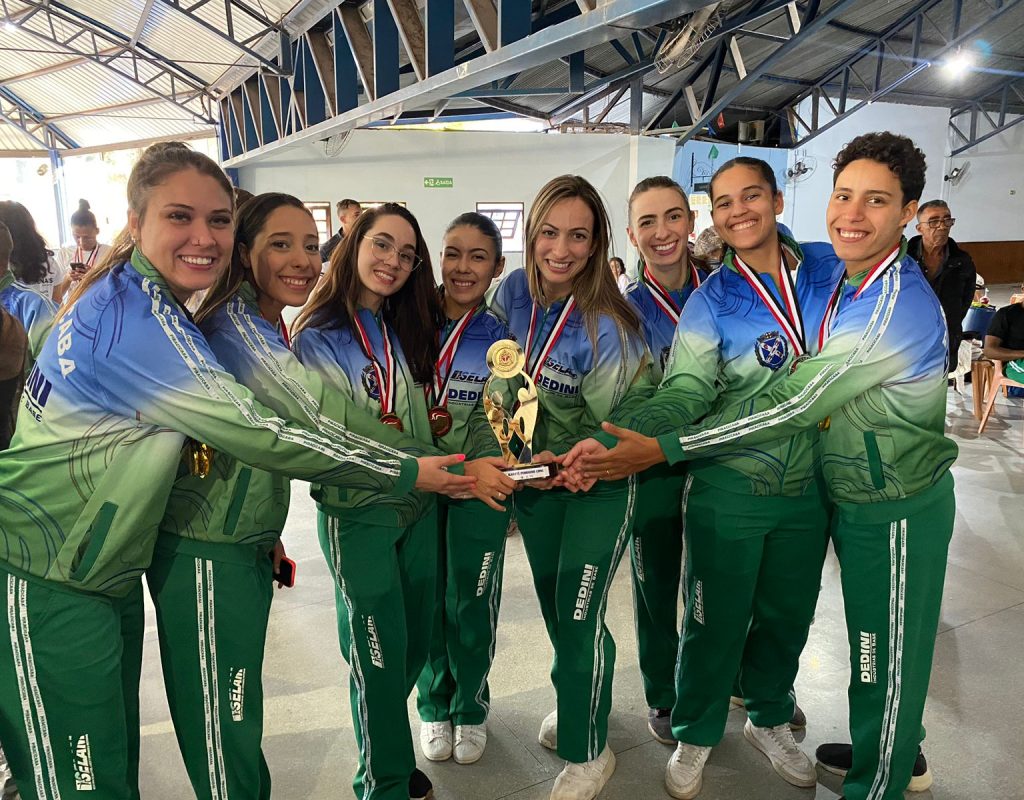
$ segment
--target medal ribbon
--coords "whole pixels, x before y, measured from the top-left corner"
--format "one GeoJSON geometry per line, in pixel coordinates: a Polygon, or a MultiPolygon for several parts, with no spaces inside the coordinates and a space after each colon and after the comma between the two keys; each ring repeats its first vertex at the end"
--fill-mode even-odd
{"type": "MultiPolygon", "coordinates": [[[[663,312],[667,316],[676,324],[678,323],[681,309],[672,297],[670,292],[659,282],[645,262],[643,273],[644,282],[654,301],[663,312]]],[[[697,271],[691,263],[689,266],[694,288],[700,287],[700,279],[697,271]]]]}
{"type": "MultiPolygon", "coordinates": [[[[846,282],[845,273],[840,279],[831,297],[818,334],[818,349],[821,350],[830,334],[838,311],[842,296],[842,289],[846,282]]],[[[866,288],[872,284],[896,261],[899,254],[900,246],[899,244],[887,256],[867,271],[867,275],[853,296],[854,300],[858,298],[866,288]]]]}
{"type": "MultiPolygon", "coordinates": [[[[544,364],[547,358],[564,329],[570,315],[575,308],[575,302],[574,297],[570,295],[567,300],[554,325],[540,349],[537,357],[532,365],[528,364],[528,373],[534,381],[538,380],[544,364]]],[[[526,343],[526,352],[528,360],[533,350],[534,337],[537,331],[538,304],[534,301],[531,316],[531,320],[526,343]]]]}
{"type": "Polygon", "coordinates": [[[383,342],[384,365],[374,356],[369,338],[357,314],[352,318],[360,339],[360,343],[365,355],[369,358],[377,376],[379,390],[382,415],[393,414],[395,406],[395,385],[396,363],[386,324],[381,319],[381,330],[383,342]]]}
{"type": "Polygon", "coordinates": [[[88,261],[84,261],[84,254],[81,247],[76,247],[75,260],[76,263],[83,263],[88,267],[92,267],[96,259],[98,252],[99,246],[98,244],[90,253],[88,261]]]}
{"type": "Polygon", "coordinates": [[[283,339],[286,346],[290,351],[291,348],[290,337],[287,326],[285,324],[283,318],[279,320],[278,328],[279,326],[279,331],[283,339]]]}
{"type": "Polygon", "coordinates": [[[434,403],[442,408],[447,406],[447,392],[453,372],[453,366],[456,353],[462,337],[478,309],[474,308],[464,314],[458,321],[442,345],[437,362],[433,382],[433,388],[435,395],[434,403]]]}
{"type": "Polygon", "coordinates": [[[806,354],[807,349],[805,341],[803,320],[796,294],[792,276],[783,256],[780,256],[780,292],[783,302],[781,304],[759,278],[756,272],[743,262],[739,255],[735,254],[734,263],[738,271],[746,280],[774,317],[791,343],[796,357],[806,354]]]}

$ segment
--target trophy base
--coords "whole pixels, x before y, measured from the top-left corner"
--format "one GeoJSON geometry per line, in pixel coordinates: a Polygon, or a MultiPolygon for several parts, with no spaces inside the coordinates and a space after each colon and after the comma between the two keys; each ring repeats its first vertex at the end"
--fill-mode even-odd
{"type": "Polygon", "coordinates": [[[549,479],[555,476],[558,471],[558,464],[554,463],[545,463],[541,464],[529,464],[501,469],[504,474],[513,480],[518,481],[543,480],[549,479]]]}

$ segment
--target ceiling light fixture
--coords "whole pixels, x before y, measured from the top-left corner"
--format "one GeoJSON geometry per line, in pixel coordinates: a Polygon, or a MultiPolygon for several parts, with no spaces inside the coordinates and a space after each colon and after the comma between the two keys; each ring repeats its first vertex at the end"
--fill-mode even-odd
{"type": "Polygon", "coordinates": [[[958,50],[943,63],[942,67],[945,74],[949,79],[958,79],[963,77],[971,68],[974,64],[975,59],[971,53],[966,51],[958,50]]]}

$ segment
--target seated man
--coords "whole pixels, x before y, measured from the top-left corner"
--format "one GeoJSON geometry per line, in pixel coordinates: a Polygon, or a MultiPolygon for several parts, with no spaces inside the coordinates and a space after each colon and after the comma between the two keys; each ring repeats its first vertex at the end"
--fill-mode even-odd
{"type": "Polygon", "coordinates": [[[995,314],[985,336],[983,353],[986,358],[1003,362],[1005,375],[1014,380],[1024,383],[1024,284],[1022,284],[1020,292],[1016,297],[1017,301],[998,310],[995,314]]]}

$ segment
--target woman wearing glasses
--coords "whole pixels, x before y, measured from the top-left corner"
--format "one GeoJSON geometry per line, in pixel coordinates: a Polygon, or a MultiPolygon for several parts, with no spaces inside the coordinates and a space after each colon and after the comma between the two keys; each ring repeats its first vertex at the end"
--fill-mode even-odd
{"type": "MultiPolygon", "coordinates": [[[[399,503],[371,488],[342,490],[314,484],[320,542],[336,581],[336,601],[342,654],[350,664],[350,699],[360,757],[354,794],[365,800],[389,800],[427,797],[430,783],[416,768],[406,700],[426,660],[433,617],[437,575],[438,527],[432,495],[416,495],[416,501],[399,503]]],[[[438,355],[438,340],[425,333],[436,329],[442,316],[428,250],[415,217],[402,206],[388,203],[363,213],[332,255],[330,269],[296,323],[293,351],[328,386],[379,418],[382,424],[403,431],[433,453],[432,437],[423,387],[431,383],[438,355]]],[[[482,465],[467,463],[466,474],[475,474],[482,465]]]]}
{"type": "Polygon", "coordinates": [[[957,363],[957,354],[963,334],[962,323],[974,297],[976,278],[976,268],[969,254],[960,248],[950,236],[950,230],[956,222],[947,203],[941,200],[933,200],[922,204],[918,210],[916,230],[920,234],[909,241],[907,253],[921,266],[942,307],[949,334],[949,355],[948,368],[952,369],[957,363]]]}

